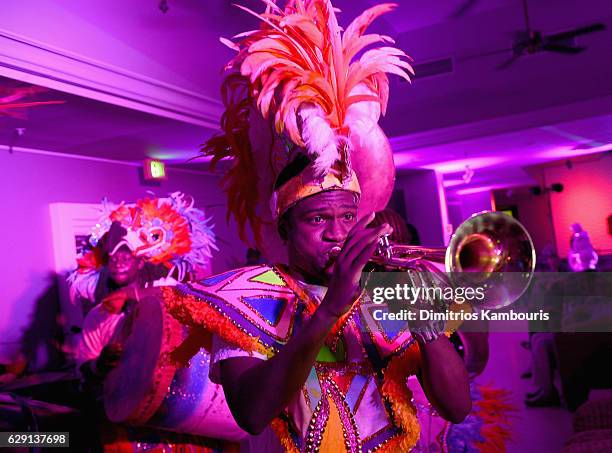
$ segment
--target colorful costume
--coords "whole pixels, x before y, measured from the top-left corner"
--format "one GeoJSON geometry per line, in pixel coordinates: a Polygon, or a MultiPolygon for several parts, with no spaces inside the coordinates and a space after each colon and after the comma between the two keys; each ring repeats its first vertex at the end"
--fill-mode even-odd
{"type": "MultiPolygon", "coordinates": [[[[239,7],[262,20],[260,29],[236,35],[237,43],[222,38],[222,42],[239,53],[229,64],[221,93],[226,110],[221,121],[222,133],[206,142],[201,152],[212,157],[213,168],[221,159],[231,158],[231,166],[222,182],[228,197],[228,215],[236,219],[242,240],[256,244],[270,263],[284,261],[283,248],[277,231],[278,219],[300,200],[328,190],[346,190],[360,198],[360,212],[379,211],[386,206],[394,186],[395,169],[390,144],[377,122],[385,112],[389,95],[388,72],[410,81],[412,69],[404,52],[392,46],[391,37],[364,32],[378,16],[394,9],[395,4],[381,4],[368,9],[343,30],[337,23],[336,11],[329,0],[289,0],[283,10],[272,1],[264,0],[267,9],[261,14],[239,7]]],[[[332,330],[298,399],[271,425],[285,451],[407,451],[414,446],[420,433],[406,378],[418,369],[418,348],[408,330],[389,329],[373,320],[369,300],[359,300],[332,330]]],[[[308,285],[289,276],[282,266],[244,268],[165,291],[165,306],[185,324],[199,323],[215,335],[211,377],[215,377],[215,363],[232,356],[250,354],[265,360],[282,348],[318,306],[327,288],[308,285]]]]}
{"type": "MultiPolygon", "coordinates": [[[[74,294],[98,303],[100,292],[95,292],[97,287],[108,286],[107,276],[103,269],[109,257],[123,246],[129,247],[133,256],[143,257],[146,265],[153,267],[153,278],[137,279],[136,285],[146,287],[173,286],[209,262],[212,250],[216,250],[215,239],[210,222],[203,212],[193,207],[194,201],[177,192],[166,198],[144,198],[132,204],[123,204],[112,210],[105,206],[105,213],[93,228],[89,242],[90,248],[84,251],[78,261],[78,268],[68,277],[74,294]]],[[[186,451],[203,453],[228,451],[224,442],[197,436],[172,433],[159,430],[134,428],[110,423],[103,419],[100,423],[100,439],[105,452],[160,451],[186,451]]],[[[85,362],[97,360],[106,344],[119,341],[117,337],[129,315],[124,312],[114,314],[107,311],[99,304],[91,309],[85,318],[76,357],[78,370],[85,362]]],[[[94,397],[100,397],[102,381],[84,369],[89,378],[84,381],[94,397]]],[[[200,360],[210,360],[206,353],[200,360]]],[[[146,270],[141,268],[139,274],[146,270]]]]}
{"type": "MultiPolygon", "coordinates": [[[[385,209],[394,186],[395,169],[390,144],[377,122],[385,112],[389,95],[388,72],[410,81],[412,70],[406,54],[393,46],[391,37],[364,32],[373,20],[396,7],[389,3],[371,7],[342,30],[337,23],[336,11],[329,0],[289,0],[283,10],[271,0],[263,0],[267,8],[262,15],[240,7],[262,21],[260,29],[236,35],[237,43],[222,38],[223,43],[239,53],[227,66],[228,74],[221,89],[225,110],[221,123],[222,133],[207,141],[201,152],[212,159],[213,168],[221,159],[230,159],[230,167],[221,183],[228,196],[228,215],[236,219],[242,240],[256,244],[270,262],[282,262],[284,257],[278,232],[279,220],[299,201],[325,191],[344,190],[357,195],[361,214],[385,209]],[[384,47],[365,49],[384,42],[384,47]]],[[[415,447],[420,437],[419,415],[406,380],[420,369],[420,350],[406,323],[374,320],[373,310],[386,310],[363,294],[332,328],[300,393],[270,425],[277,439],[273,443],[266,433],[251,437],[250,452],[303,451],[343,452],[372,451],[407,452],[415,447]]],[[[265,361],[282,349],[315,311],[326,294],[326,288],[297,281],[282,265],[246,267],[164,291],[164,303],[169,312],[184,325],[198,324],[213,334],[211,379],[219,381],[219,363],[229,358],[250,355],[265,361]]]]}
{"type": "MultiPolygon", "coordinates": [[[[132,204],[122,203],[113,210],[104,205],[105,212],[93,228],[89,241],[91,248],[84,251],[78,259],[78,267],[68,278],[72,291],[77,295],[96,303],[95,291],[100,279],[101,271],[108,257],[122,246],[127,246],[135,256],[143,256],[148,263],[161,266],[167,270],[165,275],[148,282],[144,286],[172,286],[183,279],[198,266],[205,265],[213,249],[217,249],[212,227],[202,211],[193,207],[194,199],[186,200],[182,193],[176,192],[165,198],[143,198],[132,204]]],[[[77,353],[77,366],[87,361],[97,358],[104,346],[110,342],[119,324],[125,317],[124,313],[111,314],[98,305],[90,311],[84,321],[82,336],[77,353]]]]}
{"type": "MultiPolygon", "coordinates": [[[[406,380],[418,367],[418,348],[407,328],[397,328],[397,323],[385,324],[374,320],[371,312],[382,307],[362,299],[333,328],[299,397],[284,414],[272,423],[272,427],[286,451],[409,451],[419,438],[419,425],[406,380]]],[[[185,324],[198,323],[218,336],[224,350],[227,344],[246,353],[264,359],[274,355],[314,311],[325,294],[325,288],[301,283],[285,273],[282,267],[257,266],[238,269],[194,283],[179,285],[175,290],[167,289],[164,295],[169,312],[185,324]]],[[[213,364],[229,356],[215,357],[219,350],[218,341],[213,364]]],[[[211,376],[215,378],[214,364],[211,376]]]]}

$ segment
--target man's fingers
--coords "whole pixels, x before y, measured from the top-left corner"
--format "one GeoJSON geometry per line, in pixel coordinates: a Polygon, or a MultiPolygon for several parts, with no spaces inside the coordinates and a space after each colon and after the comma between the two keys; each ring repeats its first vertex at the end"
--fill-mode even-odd
{"type": "Polygon", "coordinates": [[[353,266],[361,271],[365,265],[369,260],[373,254],[377,247],[377,241],[373,242],[366,246],[358,253],[353,262],[353,266]]]}
{"type": "Polygon", "coordinates": [[[389,233],[393,230],[386,224],[385,224],[373,229],[367,229],[354,236],[351,240],[345,244],[344,259],[351,263],[355,261],[356,257],[360,254],[362,249],[372,243],[377,244],[380,237],[385,234],[389,233]]]}
{"type": "Polygon", "coordinates": [[[344,258],[347,268],[341,271],[346,273],[351,282],[355,285],[359,283],[360,276],[366,263],[374,253],[378,245],[378,236],[375,231],[372,232],[368,231],[367,235],[361,238],[360,242],[354,245],[349,254],[344,258]]]}
{"type": "Polygon", "coordinates": [[[375,216],[375,212],[371,212],[371,213],[358,220],[352,229],[360,228],[364,228],[365,227],[374,220],[375,216]]]}
{"type": "Polygon", "coordinates": [[[351,240],[354,236],[360,232],[365,230],[367,226],[373,221],[375,217],[375,213],[373,212],[368,215],[364,216],[355,223],[347,235],[344,242],[345,244],[351,240]]]}
{"type": "Polygon", "coordinates": [[[359,284],[364,267],[374,252],[377,246],[377,242],[374,242],[369,245],[363,248],[359,254],[356,257],[352,264],[351,280],[355,285],[359,284]]]}
{"type": "Polygon", "coordinates": [[[364,228],[358,231],[354,231],[352,235],[348,236],[344,243],[343,249],[346,249],[347,252],[351,247],[352,248],[354,244],[360,241],[362,237],[372,234],[376,234],[380,235],[392,232],[392,228],[387,224],[384,224],[374,228],[364,228]]]}
{"type": "Polygon", "coordinates": [[[379,235],[377,230],[365,230],[351,239],[350,243],[345,244],[345,252],[343,258],[343,262],[351,266],[353,262],[362,249],[371,243],[378,241],[379,235]]]}

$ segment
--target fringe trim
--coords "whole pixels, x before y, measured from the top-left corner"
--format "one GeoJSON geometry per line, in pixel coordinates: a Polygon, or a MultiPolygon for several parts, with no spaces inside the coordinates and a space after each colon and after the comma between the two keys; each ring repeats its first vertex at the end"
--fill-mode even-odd
{"type": "Polygon", "coordinates": [[[192,295],[184,295],[180,294],[172,288],[168,287],[162,287],[162,294],[168,312],[178,320],[184,323],[200,325],[212,333],[217,335],[227,342],[244,350],[250,352],[258,352],[266,355],[271,358],[274,354],[272,348],[262,345],[257,338],[240,329],[232,320],[210,306],[207,302],[197,298],[192,295]]]}
{"type": "Polygon", "coordinates": [[[484,441],[480,441],[474,442],[474,446],[482,453],[496,453],[506,451],[506,443],[512,438],[511,427],[510,414],[517,410],[510,402],[511,392],[503,389],[499,389],[487,386],[478,386],[482,399],[475,402],[476,415],[483,420],[483,424],[480,433],[484,441]]]}
{"type": "Polygon", "coordinates": [[[384,445],[376,451],[393,453],[398,452],[409,452],[416,444],[420,435],[420,425],[417,416],[417,411],[412,401],[412,393],[407,384],[407,378],[417,372],[420,359],[420,353],[416,342],[402,353],[392,358],[385,370],[382,388],[382,394],[391,404],[396,424],[400,427],[403,432],[401,436],[384,445]]]}
{"type": "Polygon", "coordinates": [[[291,438],[287,422],[278,417],[273,419],[271,423],[272,428],[279,440],[286,453],[299,453],[298,449],[291,438]]]}

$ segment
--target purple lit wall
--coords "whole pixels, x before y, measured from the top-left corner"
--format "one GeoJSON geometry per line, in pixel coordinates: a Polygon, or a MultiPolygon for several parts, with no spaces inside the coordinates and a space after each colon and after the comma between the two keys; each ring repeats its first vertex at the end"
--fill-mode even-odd
{"type": "Polygon", "coordinates": [[[553,232],[548,214],[548,204],[545,196],[534,196],[526,188],[495,191],[496,208],[501,209],[507,207],[516,206],[518,215],[518,220],[525,226],[533,241],[537,252],[541,251],[548,243],[553,244],[553,232]]]}
{"type": "Polygon", "coordinates": [[[430,170],[419,170],[417,171],[403,172],[397,175],[395,188],[403,190],[405,201],[407,221],[415,226],[418,231],[422,244],[430,246],[441,246],[445,245],[444,230],[444,225],[446,221],[443,217],[443,212],[446,208],[441,201],[438,180],[435,172],[430,170]]]}
{"type": "Polygon", "coordinates": [[[572,164],[570,169],[565,162],[560,162],[556,165],[548,167],[544,170],[544,183],[548,185],[559,182],[565,186],[562,193],[551,193],[551,203],[557,248],[559,255],[563,257],[567,256],[569,246],[570,226],[574,223],[579,222],[589,234],[594,247],[602,254],[607,253],[612,253],[612,235],[608,232],[607,217],[612,214],[612,154],[606,153],[586,161],[578,161],[572,164]]]}
{"type": "Polygon", "coordinates": [[[40,301],[46,304],[53,303],[54,271],[53,242],[51,236],[49,204],[55,202],[99,203],[104,196],[115,202],[133,200],[146,194],[146,190],[153,190],[156,194],[163,195],[173,191],[181,190],[195,197],[197,207],[212,206],[205,211],[213,217],[221,251],[213,259],[213,273],[244,263],[246,249],[239,240],[233,228],[225,224],[225,201],[218,187],[216,177],[200,173],[168,170],[168,180],[159,187],[147,187],[140,184],[136,166],[48,155],[39,155],[16,152],[12,154],[4,151],[0,154],[0,167],[5,171],[0,183],[4,213],[0,227],[0,248],[3,252],[3,274],[0,283],[0,362],[6,362],[16,350],[24,329],[29,326],[40,301]]]}

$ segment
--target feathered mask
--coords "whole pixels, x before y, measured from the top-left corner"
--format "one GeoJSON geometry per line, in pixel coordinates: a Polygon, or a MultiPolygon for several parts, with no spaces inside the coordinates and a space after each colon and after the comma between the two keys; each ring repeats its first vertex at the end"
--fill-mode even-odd
{"type": "Polygon", "coordinates": [[[195,268],[206,265],[214,250],[218,250],[210,221],[201,210],[194,208],[194,199],[186,199],[181,192],[174,192],[167,198],[144,198],[133,204],[122,203],[116,208],[111,210],[105,205],[103,215],[92,229],[92,233],[89,239],[90,249],[85,251],[77,260],[78,267],[68,278],[70,285],[79,295],[93,300],[93,295],[106,255],[111,255],[122,246],[127,246],[135,256],[140,256],[152,264],[162,264],[169,270],[167,275],[175,275],[180,282],[195,268]],[[115,236],[120,229],[119,237],[108,239],[111,229],[115,236]],[[106,238],[106,244],[102,244],[102,238],[106,238]],[[116,224],[118,228],[113,229],[112,224],[116,224]]]}
{"type": "Polygon", "coordinates": [[[337,21],[336,12],[329,0],[292,0],[282,9],[270,0],[263,0],[266,6],[264,13],[260,14],[241,6],[237,6],[261,20],[261,29],[238,34],[233,41],[222,38],[222,42],[239,53],[226,67],[228,73],[221,90],[226,109],[221,122],[223,133],[210,139],[203,147],[203,154],[212,156],[212,168],[223,158],[232,158],[232,164],[222,183],[228,195],[228,213],[237,219],[242,240],[247,240],[245,228],[247,222],[251,225],[257,244],[265,250],[262,228],[273,225],[277,215],[267,207],[275,180],[281,170],[299,153],[306,153],[312,162],[311,168],[316,184],[333,172],[341,182],[356,172],[361,188],[363,209],[375,210],[384,208],[390,196],[394,181],[394,168],[391,149],[386,137],[377,124],[380,115],[385,113],[389,96],[388,72],[409,80],[412,69],[404,52],[389,45],[395,43],[389,36],[365,33],[366,28],[379,16],[394,9],[396,4],[381,4],[368,9],[353,21],[343,32],[337,21]]]}

